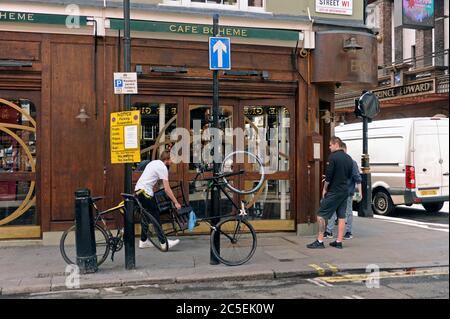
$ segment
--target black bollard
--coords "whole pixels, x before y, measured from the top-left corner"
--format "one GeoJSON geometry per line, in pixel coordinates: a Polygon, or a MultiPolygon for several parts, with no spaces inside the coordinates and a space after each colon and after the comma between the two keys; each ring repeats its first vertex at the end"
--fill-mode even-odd
{"type": "Polygon", "coordinates": [[[76,242],[77,264],[80,270],[80,273],[93,273],[98,270],[97,261],[95,236],[93,215],[89,189],[80,189],[75,192],[75,207],[76,229],[76,242]]]}

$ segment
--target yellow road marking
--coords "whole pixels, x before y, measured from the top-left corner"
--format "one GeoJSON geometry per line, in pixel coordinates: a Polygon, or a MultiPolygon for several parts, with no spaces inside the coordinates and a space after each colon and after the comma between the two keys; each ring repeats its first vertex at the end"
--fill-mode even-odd
{"type": "Polygon", "coordinates": [[[310,264],[309,266],[313,268],[317,271],[319,276],[321,276],[325,275],[325,269],[324,269],[318,265],[316,264],[310,264]]]}
{"type": "MultiPolygon", "coordinates": [[[[440,270],[441,271],[425,270],[417,270],[413,271],[389,272],[380,272],[378,279],[397,278],[401,278],[422,276],[445,275],[449,275],[448,271],[444,271],[440,270]]],[[[344,282],[355,281],[366,281],[374,278],[375,273],[368,273],[366,274],[345,275],[339,276],[325,277],[321,277],[320,279],[327,282],[332,283],[344,282]]]]}
{"type": "Polygon", "coordinates": [[[339,272],[339,268],[338,270],[337,266],[327,263],[325,263],[332,272],[333,273],[337,273],[339,272]]]}

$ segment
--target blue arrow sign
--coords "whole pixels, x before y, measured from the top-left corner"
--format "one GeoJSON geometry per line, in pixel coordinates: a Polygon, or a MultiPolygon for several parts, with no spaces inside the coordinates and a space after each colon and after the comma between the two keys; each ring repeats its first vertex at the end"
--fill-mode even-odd
{"type": "Polygon", "coordinates": [[[209,37],[209,60],[210,70],[231,70],[231,45],[230,38],[222,37],[209,37]]]}

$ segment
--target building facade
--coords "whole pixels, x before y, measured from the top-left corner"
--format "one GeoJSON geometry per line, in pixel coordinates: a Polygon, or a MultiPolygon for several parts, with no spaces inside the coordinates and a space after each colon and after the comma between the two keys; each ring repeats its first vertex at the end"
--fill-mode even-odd
{"type": "MultiPolygon", "coordinates": [[[[382,110],[376,119],[390,119],[410,117],[431,117],[439,114],[448,117],[449,113],[449,75],[448,71],[449,63],[449,2],[444,0],[422,1],[411,2],[395,0],[378,0],[369,2],[368,10],[368,23],[372,29],[378,33],[378,86],[370,87],[380,99],[382,110]],[[408,9],[412,11],[426,5],[432,6],[434,14],[430,14],[428,24],[424,20],[412,22],[408,19],[408,9]]],[[[337,91],[335,120],[339,123],[347,123],[357,121],[353,114],[354,99],[360,95],[360,91],[344,88],[337,91]]]]}
{"type": "MultiPolygon", "coordinates": [[[[132,109],[140,110],[142,119],[141,152],[143,161],[156,158],[160,151],[174,143],[169,134],[176,126],[192,130],[194,119],[205,125],[212,107],[212,74],[208,66],[208,37],[212,35],[212,14],[220,13],[220,34],[232,38],[231,70],[219,72],[222,128],[272,129],[276,132],[276,137],[267,141],[268,145],[276,151],[272,169],[262,190],[252,197],[235,198],[246,200],[251,208],[251,221],[258,231],[295,231],[305,233],[312,232],[320,196],[320,182],[332,127],[328,114],[333,114],[336,83],[363,88],[377,84],[376,53],[376,37],[364,26],[364,1],[333,2],[336,6],[325,6],[320,1],[262,0],[209,1],[203,0],[132,0],[132,70],[138,73],[138,93],[132,96],[132,109]]],[[[111,164],[110,145],[110,113],[124,109],[122,97],[114,94],[113,73],[123,71],[123,18],[122,1],[53,0],[47,1],[20,0],[0,3],[0,155],[2,166],[0,173],[0,239],[23,238],[45,238],[47,233],[65,230],[74,222],[74,192],[80,188],[89,188],[92,194],[106,196],[101,204],[104,209],[119,202],[124,182],[124,165],[111,164]]],[[[205,196],[193,181],[196,169],[188,162],[171,167],[170,180],[182,183],[190,203],[201,217],[207,213],[205,196]]],[[[252,183],[259,176],[251,171],[233,181],[240,185],[252,183]]],[[[135,182],[141,173],[136,168],[133,177],[135,182]]],[[[246,147],[256,141],[247,136],[246,147]]],[[[118,216],[110,222],[119,224],[122,218],[118,216]]],[[[225,200],[221,207],[228,209],[225,200]]]]}

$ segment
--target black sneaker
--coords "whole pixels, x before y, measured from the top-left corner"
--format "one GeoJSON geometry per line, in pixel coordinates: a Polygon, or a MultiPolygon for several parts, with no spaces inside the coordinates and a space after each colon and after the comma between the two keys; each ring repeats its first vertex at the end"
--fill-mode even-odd
{"type": "Polygon", "coordinates": [[[353,238],[352,233],[348,232],[346,232],[346,233],[343,238],[344,238],[344,240],[352,239],[353,238]]]}
{"type": "Polygon", "coordinates": [[[334,241],[330,243],[330,246],[340,249],[344,248],[343,247],[342,242],[341,242],[334,241]]]}
{"type": "Polygon", "coordinates": [[[333,238],[333,234],[326,231],[324,234],[324,238],[331,239],[333,238]]]}
{"type": "Polygon", "coordinates": [[[307,245],[306,247],[312,249],[321,249],[325,248],[323,241],[322,243],[317,240],[312,243],[307,245]]]}

